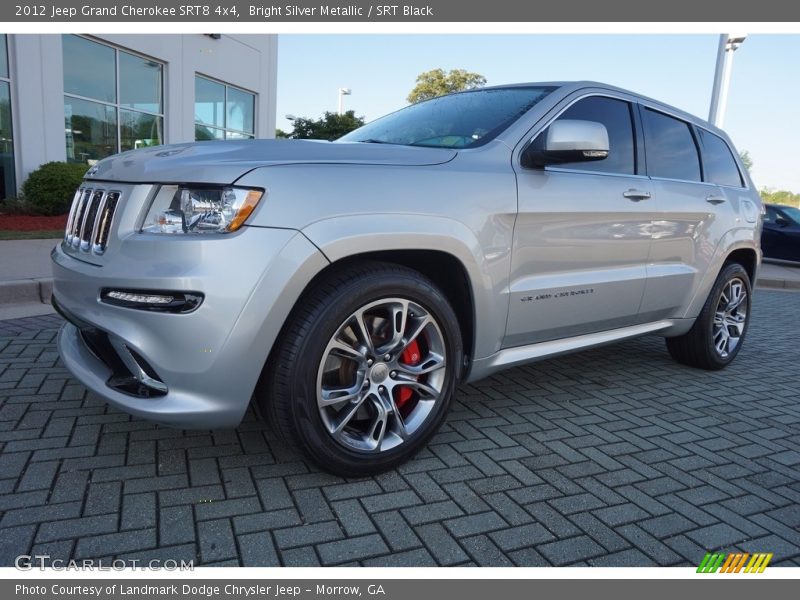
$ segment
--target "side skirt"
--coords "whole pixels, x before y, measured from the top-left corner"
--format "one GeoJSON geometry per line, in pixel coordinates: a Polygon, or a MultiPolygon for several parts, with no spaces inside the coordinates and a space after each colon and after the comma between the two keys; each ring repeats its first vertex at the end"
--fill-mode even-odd
{"type": "Polygon", "coordinates": [[[693,320],[685,319],[666,319],[658,321],[606,331],[504,349],[488,357],[473,361],[465,382],[476,381],[504,369],[547,358],[604,345],[631,338],[653,333],[664,335],[672,334],[671,328],[681,330],[690,327],[693,320]]]}

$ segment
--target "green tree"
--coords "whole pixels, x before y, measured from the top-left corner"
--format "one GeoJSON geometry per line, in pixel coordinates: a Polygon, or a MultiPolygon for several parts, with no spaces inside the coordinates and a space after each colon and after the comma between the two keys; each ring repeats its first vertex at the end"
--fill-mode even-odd
{"type": "Polygon", "coordinates": [[[800,194],[785,190],[773,190],[769,188],[762,188],[760,191],[761,198],[766,203],[792,206],[800,208],[800,194]]]}
{"type": "Polygon", "coordinates": [[[285,135],[290,139],[315,139],[332,141],[364,125],[364,117],[356,117],[354,111],[350,110],[341,115],[325,111],[323,118],[315,120],[301,117],[295,118],[293,122],[294,128],[292,132],[285,135]]]}
{"type": "Polygon", "coordinates": [[[739,154],[742,163],[748,172],[752,172],[753,162],[748,150],[742,150],[739,154]]]}
{"type": "Polygon", "coordinates": [[[480,74],[460,69],[455,69],[445,72],[441,67],[420,74],[416,80],[416,85],[407,97],[408,102],[412,104],[447,94],[481,87],[486,84],[486,78],[480,74]]]}

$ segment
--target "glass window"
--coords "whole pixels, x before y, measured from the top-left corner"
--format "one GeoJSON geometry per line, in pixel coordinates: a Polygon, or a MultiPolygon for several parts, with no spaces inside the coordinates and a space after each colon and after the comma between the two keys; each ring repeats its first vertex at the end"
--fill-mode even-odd
{"type": "Polygon", "coordinates": [[[225,130],[211,127],[200,124],[195,124],[195,140],[198,141],[221,140],[225,139],[225,130]]]}
{"type": "Polygon", "coordinates": [[[226,131],[226,139],[251,139],[254,137],[250,134],[233,131],[226,131]]]}
{"type": "Polygon", "coordinates": [[[0,199],[16,196],[15,163],[12,124],[11,99],[7,45],[7,38],[5,34],[0,34],[0,199]]]}
{"type": "Polygon", "coordinates": [[[635,146],[630,103],[620,100],[604,97],[590,97],[579,101],[570,107],[559,116],[559,120],[564,119],[581,120],[599,122],[606,127],[609,139],[609,154],[606,159],[595,161],[559,164],[558,168],[563,168],[610,173],[629,174],[635,174],[635,146]]]}
{"type": "Polygon", "coordinates": [[[226,128],[244,132],[253,133],[254,129],[254,96],[250,94],[234,88],[229,88],[227,100],[227,117],[226,128]]]}
{"type": "Polygon", "coordinates": [[[0,34],[0,78],[9,78],[8,54],[7,47],[7,39],[5,34],[0,34]]]}
{"type": "Polygon", "coordinates": [[[120,147],[123,151],[161,145],[163,141],[163,117],[139,112],[119,109],[120,123],[120,147]]]}
{"type": "Polygon", "coordinates": [[[417,103],[385,116],[355,130],[339,139],[343,142],[366,142],[449,148],[466,148],[479,146],[494,138],[555,89],[551,87],[511,87],[483,89],[452,94],[417,103]]]}
{"type": "Polygon", "coordinates": [[[203,123],[223,128],[225,127],[225,85],[200,77],[195,77],[195,121],[199,123],[203,123]]]}
{"type": "Polygon", "coordinates": [[[65,123],[67,154],[68,158],[75,162],[86,162],[98,160],[118,152],[116,111],[113,106],[69,97],[65,97],[65,123]]]}
{"type": "Polygon", "coordinates": [[[702,152],[705,180],[720,185],[739,187],[743,187],[742,178],[735,160],[727,143],[717,135],[702,129],[698,129],[702,145],[702,152]]]}
{"type": "Polygon", "coordinates": [[[691,181],[701,181],[701,175],[698,151],[695,141],[688,123],[653,110],[645,108],[643,114],[648,174],[654,177],[691,181]]]}
{"type": "Polygon", "coordinates": [[[115,50],[111,47],[74,35],[66,35],[62,37],[63,51],[64,87],[65,93],[112,103],[116,102],[116,81],[115,50]]]}
{"type": "Polygon", "coordinates": [[[120,105],[135,109],[152,113],[162,113],[162,72],[163,68],[161,64],[151,60],[120,51],[119,56],[120,88],[120,105]]]}
{"type": "Polygon", "coordinates": [[[195,82],[195,139],[199,141],[219,139],[248,139],[254,137],[255,127],[255,95],[240,89],[196,75],[195,82]]]}
{"type": "Polygon", "coordinates": [[[790,206],[782,206],[780,211],[777,211],[783,218],[787,220],[792,224],[796,225],[800,224],[800,209],[790,206]]]}
{"type": "Polygon", "coordinates": [[[163,65],[155,61],[74,35],[64,35],[62,39],[64,53],[65,125],[67,159],[73,162],[93,162],[117,152],[157,145],[164,143],[163,86],[163,65]]]}
{"type": "Polygon", "coordinates": [[[10,96],[10,82],[0,80],[0,199],[16,196],[14,151],[13,142],[10,96]]]}

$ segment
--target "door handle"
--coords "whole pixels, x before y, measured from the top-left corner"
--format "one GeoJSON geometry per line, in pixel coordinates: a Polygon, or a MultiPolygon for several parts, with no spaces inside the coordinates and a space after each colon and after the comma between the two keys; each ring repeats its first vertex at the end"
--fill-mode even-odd
{"type": "Polygon", "coordinates": [[[713,195],[709,195],[705,198],[706,202],[707,202],[713,205],[717,205],[722,203],[726,201],[726,198],[722,196],[711,194],[713,195]]]}
{"type": "Polygon", "coordinates": [[[651,198],[651,194],[649,191],[637,190],[632,188],[624,192],[623,191],[623,196],[628,199],[636,202],[647,199],[651,198]]]}

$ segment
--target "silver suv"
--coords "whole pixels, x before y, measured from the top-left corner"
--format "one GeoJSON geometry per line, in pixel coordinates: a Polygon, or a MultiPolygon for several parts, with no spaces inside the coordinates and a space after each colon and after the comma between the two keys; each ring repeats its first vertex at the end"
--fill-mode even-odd
{"type": "Polygon", "coordinates": [[[133,415],[180,428],[236,427],[252,399],[277,431],[328,470],[351,477],[392,468],[418,451],[443,422],[458,382],[469,382],[526,362],[650,333],[665,337],[670,354],[681,363],[706,369],[725,368],[740,350],[749,322],[752,284],[760,261],[760,200],[727,135],[706,122],[664,104],[600,83],[526,83],[469,91],[413,105],[368,124],[333,143],[308,141],[234,141],[171,145],[114,155],[92,166],[74,200],[64,241],[53,252],[55,305],[67,321],[57,340],[64,363],[88,388],[133,415]]]}

